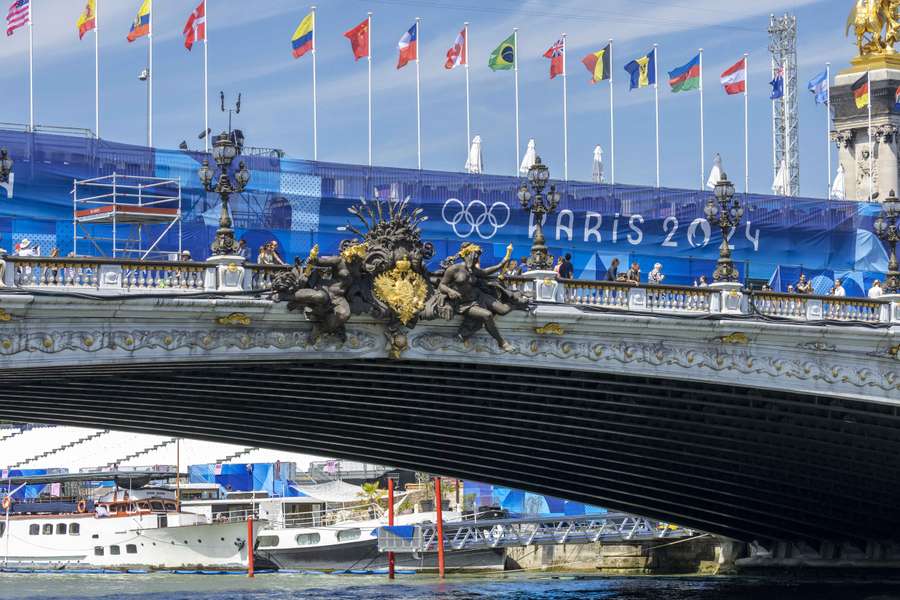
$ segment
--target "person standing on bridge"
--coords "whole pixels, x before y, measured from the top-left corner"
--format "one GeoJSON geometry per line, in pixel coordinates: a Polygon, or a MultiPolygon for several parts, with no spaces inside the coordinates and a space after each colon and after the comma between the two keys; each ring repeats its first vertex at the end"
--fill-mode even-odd
{"type": "Polygon", "coordinates": [[[613,258],[607,271],[605,277],[605,281],[612,282],[617,281],[618,275],[618,269],[620,262],[618,258],[613,258]]]}
{"type": "Polygon", "coordinates": [[[875,280],[872,285],[867,294],[868,298],[873,299],[877,299],[882,297],[883,293],[883,289],[879,280],[875,280]]]}
{"type": "Polygon", "coordinates": [[[662,264],[657,261],[651,271],[648,275],[648,283],[656,285],[662,284],[665,276],[662,272],[662,264]]]}
{"type": "Polygon", "coordinates": [[[572,256],[571,253],[566,253],[563,259],[560,260],[559,266],[557,271],[559,278],[564,279],[573,279],[574,275],[574,267],[571,261],[572,256]]]}
{"type": "Polygon", "coordinates": [[[633,261],[630,268],[626,273],[626,281],[634,285],[639,285],[641,281],[641,273],[639,264],[637,261],[633,261]]]}

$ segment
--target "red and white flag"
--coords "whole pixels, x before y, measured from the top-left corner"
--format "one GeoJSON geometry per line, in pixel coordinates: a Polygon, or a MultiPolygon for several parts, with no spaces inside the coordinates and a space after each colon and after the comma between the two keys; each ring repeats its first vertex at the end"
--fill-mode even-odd
{"type": "Polygon", "coordinates": [[[551,80],[560,74],[564,74],[565,39],[559,38],[542,56],[551,60],[550,73],[551,80]]]}
{"type": "Polygon", "coordinates": [[[7,35],[11,36],[16,29],[22,27],[30,22],[30,0],[14,0],[10,6],[7,16],[7,35]]]}
{"type": "Polygon", "coordinates": [[[397,68],[398,70],[410,62],[418,60],[417,43],[418,21],[401,37],[398,43],[398,48],[399,54],[397,68]]]}
{"type": "Polygon", "coordinates": [[[206,0],[202,0],[200,4],[194,10],[191,14],[183,30],[185,47],[190,51],[194,43],[206,40],[206,17],[205,12],[206,4],[206,0]]]}
{"type": "Polygon", "coordinates": [[[730,95],[740,94],[746,92],[746,59],[743,58],[721,74],[721,83],[724,87],[725,92],[730,95]]]}
{"type": "Polygon", "coordinates": [[[222,464],[217,462],[214,466],[214,476],[218,476],[222,475],[222,464]]]}
{"type": "Polygon", "coordinates": [[[453,69],[459,66],[468,66],[466,28],[463,28],[458,35],[453,46],[446,52],[447,59],[445,63],[445,69],[453,69]]]}

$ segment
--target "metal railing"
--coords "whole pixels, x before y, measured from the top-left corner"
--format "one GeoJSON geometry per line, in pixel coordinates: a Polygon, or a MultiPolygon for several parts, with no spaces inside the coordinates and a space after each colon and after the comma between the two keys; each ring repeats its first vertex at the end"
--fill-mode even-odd
{"type": "MultiPolygon", "coordinates": [[[[622,513],[608,513],[596,515],[474,521],[443,524],[443,541],[445,548],[456,551],[495,548],[519,547],[534,545],[585,544],[600,542],[649,541],[665,539],[678,539],[698,535],[696,531],[671,524],[622,513]]],[[[404,529],[385,527],[378,528],[378,546],[380,552],[415,553],[437,551],[438,543],[437,528],[436,524],[419,524],[404,529]]]]}

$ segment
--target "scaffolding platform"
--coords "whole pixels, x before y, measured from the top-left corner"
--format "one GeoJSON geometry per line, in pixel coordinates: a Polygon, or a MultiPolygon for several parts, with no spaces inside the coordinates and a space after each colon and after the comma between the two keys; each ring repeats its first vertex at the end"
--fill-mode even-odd
{"type": "Polygon", "coordinates": [[[99,256],[125,257],[136,257],[143,260],[152,255],[179,255],[182,249],[182,235],[181,190],[180,179],[169,179],[113,174],[108,176],[74,181],[73,190],[73,252],[79,256],[78,245],[79,240],[87,242],[99,256]],[[162,241],[177,226],[177,248],[162,248],[162,241]],[[162,230],[147,236],[147,226],[162,226],[162,230]]]}

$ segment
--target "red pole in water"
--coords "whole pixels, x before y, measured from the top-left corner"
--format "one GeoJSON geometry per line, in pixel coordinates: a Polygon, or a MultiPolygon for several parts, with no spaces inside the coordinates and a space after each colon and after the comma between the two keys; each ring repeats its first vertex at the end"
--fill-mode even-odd
{"type": "Polygon", "coordinates": [[[444,543],[443,534],[442,509],[442,504],[441,481],[440,477],[435,477],[435,492],[436,512],[438,547],[438,561],[439,577],[444,580],[445,574],[444,543]]]}
{"type": "Polygon", "coordinates": [[[254,545],[253,522],[253,517],[250,515],[247,522],[248,526],[247,544],[248,552],[248,578],[254,578],[254,545]]]}
{"type": "MultiPolygon", "coordinates": [[[[388,480],[388,526],[394,526],[394,483],[393,478],[389,477],[388,480]]],[[[389,579],[393,580],[395,577],[395,556],[393,552],[388,552],[388,571],[389,579]]]]}

